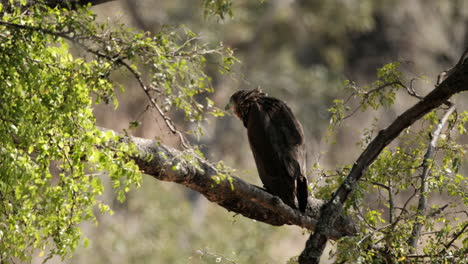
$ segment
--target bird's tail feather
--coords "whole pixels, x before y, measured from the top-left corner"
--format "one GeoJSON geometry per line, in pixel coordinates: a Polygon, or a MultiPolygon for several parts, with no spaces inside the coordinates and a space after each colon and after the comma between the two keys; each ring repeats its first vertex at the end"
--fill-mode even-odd
{"type": "Polygon", "coordinates": [[[299,210],[302,212],[305,212],[307,205],[308,192],[308,188],[307,179],[303,176],[299,176],[301,177],[297,177],[297,197],[299,210]]]}

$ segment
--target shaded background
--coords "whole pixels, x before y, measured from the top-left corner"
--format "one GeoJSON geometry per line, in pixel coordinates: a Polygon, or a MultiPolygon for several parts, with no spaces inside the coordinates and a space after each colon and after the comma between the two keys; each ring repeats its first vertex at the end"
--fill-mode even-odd
{"type": "MultiPolygon", "coordinates": [[[[235,1],[233,8],[234,17],[221,20],[203,17],[201,1],[185,0],[121,0],[94,7],[100,20],[118,21],[145,31],[156,32],[164,25],[178,25],[183,24],[201,36],[200,42],[216,43],[220,41],[233,50],[242,63],[235,67],[233,76],[219,75],[215,65],[208,63],[207,70],[212,78],[215,92],[211,97],[219,107],[223,107],[236,89],[260,87],[270,95],[285,100],[302,123],[306,134],[309,164],[318,162],[327,168],[352,163],[360,152],[355,143],[360,139],[363,128],[370,126],[375,115],[380,118],[376,127],[384,127],[415,101],[402,95],[394,106],[376,113],[364,113],[352,118],[346,126],[337,131],[337,143],[330,145],[324,139],[329,119],[327,110],[335,97],[343,97],[343,81],[349,79],[363,85],[374,81],[376,68],[393,61],[405,61],[403,69],[412,76],[427,76],[428,83],[417,82],[415,88],[419,94],[425,94],[433,88],[437,75],[457,61],[468,41],[468,2],[463,0],[415,0],[411,1],[385,0],[303,0],[235,1]]],[[[233,263],[284,263],[301,252],[308,234],[297,227],[274,227],[235,215],[216,205],[208,202],[200,195],[174,183],[161,182],[144,175],[142,188],[130,191],[126,202],[122,204],[116,201],[110,191],[102,197],[111,204],[115,214],[100,216],[98,226],[88,223],[83,226],[84,233],[91,241],[89,248],[79,250],[68,263],[233,263]]],[[[223,160],[227,165],[237,169],[236,175],[261,186],[242,123],[229,116],[217,120],[211,119],[205,125],[205,136],[199,139],[191,138],[192,143],[200,145],[207,158],[213,161],[223,160]]],[[[124,76],[114,76],[126,84],[127,93],[120,95],[120,107],[115,111],[113,107],[97,106],[95,112],[99,125],[118,130],[127,129],[130,121],[138,120],[143,123],[135,132],[136,136],[162,139],[165,144],[178,146],[178,139],[172,136],[155,112],[146,111],[147,100],[139,87],[124,76]]],[[[176,113],[173,117],[181,130],[189,130],[176,113]]]]}

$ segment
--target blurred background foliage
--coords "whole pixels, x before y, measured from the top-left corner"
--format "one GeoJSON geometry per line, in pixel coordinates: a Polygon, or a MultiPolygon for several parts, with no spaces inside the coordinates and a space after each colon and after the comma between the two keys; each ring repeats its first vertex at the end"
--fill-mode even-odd
{"type": "MultiPolygon", "coordinates": [[[[391,61],[401,61],[403,71],[414,76],[427,77],[428,82],[416,81],[415,88],[421,95],[432,89],[437,75],[454,64],[468,42],[468,2],[461,0],[415,0],[411,1],[391,0],[328,0],[306,1],[301,0],[235,1],[232,7],[232,16],[218,17],[204,17],[201,1],[179,0],[120,0],[93,8],[101,19],[117,20],[146,31],[157,33],[165,25],[183,25],[202,36],[201,42],[222,42],[233,50],[241,62],[233,68],[233,76],[222,75],[214,65],[207,64],[208,75],[213,79],[214,94],[208,96],[221,108],[236,89],[261,87],[268,94],[286,100],[302,123],[306,133],[309,164],[318,163],[325,167],[333,167],[353,162],[360,150],[355,143],[361,140],[362,129],[371,125],[375,116],[380,118],[374,125],[378,128],[383,127],[415,100],[398,97],[397,103],[389,108],[353,116],[345,126],[336,131],[336,144],[327,144],[324,139],[330,116],[327,110],[335,98],[344,96],[344,80],[349,79],[363,85],[375,80],[376,69],[391,61]]],[[[83,227],[85,235],[90,238],[89,249],[79,249],[69,263],[233,263],[285,263],[291,256],[298,255],[303,248],[307,235],[297,227],[273,227],[234,215],[207,201],[201,196],[173,183],[163,183],[145,175],[141,189],[131,191],[126,203],[113,202],[114,216],[103,216],[98,226],[87,224],[83,227]]],[[[218,119],[209,119],[205,127],[204,136],[191,138],[192,143],[199,144],[206,157],[213,161],[221,160],[239,171],[235,173],[260,186],[242,123],[229,116],[218,119]]],[[[135,132],[136,136],[161,139],[167,144],[178,146],[178,139],[169,132],[162,121],[146,110],[147,100],[135,83],[129,81],[125,96],[120,95],[120,107],[115,111],[112,107],[100,106],[95,109],[98,125],[119,130],[127,128],[132,121],[140,121],[141,125],[135,132]]],[[[187,131],[192,127],[184,127],[183,117],[176,114],[172,116],[180,128],[187,131]]],[[[466,106],[466,95],[459,98],[457,104],[466,106]]],[[[112,192],[104,195],[106,200],[115,201],[112,192]]],[[[468,142],[466,136],[461,138],[463,144],[468,142]]],[[[310,174],[310,179],[318,175],[310,174]]]]}

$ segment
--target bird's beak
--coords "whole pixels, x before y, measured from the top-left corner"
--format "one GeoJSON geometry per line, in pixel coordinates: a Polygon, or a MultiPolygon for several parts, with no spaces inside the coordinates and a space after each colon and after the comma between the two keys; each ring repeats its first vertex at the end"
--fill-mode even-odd
{"type": "Polygon", "coordinates": [[[225,111],[231,114],[233,113],[233,103],[231,100],[225,107],[225,111]]]}

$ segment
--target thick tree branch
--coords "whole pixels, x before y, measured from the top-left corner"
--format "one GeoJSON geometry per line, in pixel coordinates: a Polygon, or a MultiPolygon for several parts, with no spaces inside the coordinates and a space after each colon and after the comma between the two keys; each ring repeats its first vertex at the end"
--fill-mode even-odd
{"type": "MultiPolygon", "coordinates": [[[[277,226],[286,224],[299,226],[310,230],[314,229],[324,201],[309,197],[305,215],[283,203],[280,198],[272,195],[260,188],[234,176],[222,177],[218,170],[209,163],[200,159],[195,159],[197,166],[183,158],[187,154],[177,150],[158,143],[157,141],[135,137],[122,137],[124,142],[134,143],[139,150],[138,157],[133,158],[143,172],[160,180],[179,183],[202,194],[210,201],[218,204],[226,209],[253,219],[277,226]],[[217,176],[220,180],[214,181],[217,176]]],[[[335,239],[345,236],[356,234],[356,227],[348,217],[341,215],[337,220],[334,228],[329,237],[335,239]]]]}
{"type": "Polygon", "coordinates": [[[451,69],[449,74],[446,79],[431,92],[420,101],[401,115],[389,126],[385,129],[381,130],[379,133],[358,158],[346,179],[334,194],[331,200],[323,206],[321,216],[315,230],[306,243],[306,247],[299,257],[300,264],[311,263],[319,263],[323,250],[328,239],[328,234],[333,228],[337,214],[349,195],[355,188],[364,171],[378,156],[384,148],[388,145],[405,129],[421,118],[426,114],[443,104],[452,96],[468,89],[468,63],[465,57],[466,51],[457,65],[451,69]]]}

